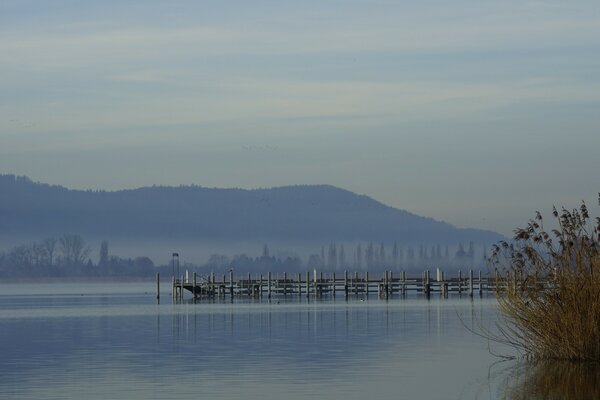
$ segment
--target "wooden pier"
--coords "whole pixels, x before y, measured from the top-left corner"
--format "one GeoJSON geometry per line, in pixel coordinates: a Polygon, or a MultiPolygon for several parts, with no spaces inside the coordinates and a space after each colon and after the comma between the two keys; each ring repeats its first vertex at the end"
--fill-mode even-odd
{"type": "MultiPolygon", "coordinates": [[[[465,275],[460,270],[456,277],[446,278],[443,272],[438,271],[437,279],[432,279],[429,271],[425,271],[419,276],[408,276],[406,272],[397,272],[387,271],[376,274],[365,272],[341,273],[329,272],[309,272],[292,274],[284,273],[250,274],[234,277],[233,271],[219,276],[212,274],[200,277],[195,273],[191,276],[172,277],[172,296],[174,301],[183,301],[185,292],[189,292],[194,299],[211,298],[231,298],[243,296],[256,298],[280,296],[302,296],[319,298],[325,296],[343,296],[347,298],[351,296],[365,298],[371,295],[376,295],[381,298],[388,298],[392,296],[405,296],[412,292],[428,297],[435,293],[445,297],[452,293],[481,296],[485,292],[494,292],[499,281],[497,276],[489,277],[482,277],[481,271],[469,270],[465,275]]],[[[157,291],[159,292],[159,278],[157,274],[157,291]]]]}

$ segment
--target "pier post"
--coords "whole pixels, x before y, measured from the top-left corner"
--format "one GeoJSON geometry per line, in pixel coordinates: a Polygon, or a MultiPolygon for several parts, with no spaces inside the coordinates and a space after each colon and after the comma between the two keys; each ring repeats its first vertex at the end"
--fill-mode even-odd
{"type": "Polygon", "coordinates": [[[174,302],[176,298],[175,295],[176,291],[175,284],[175,276],[172,276],[172,299],[174,302]]]}
{"type": "Polygon", "coordinates": [[[254,285],[252,281],[251,274],[252,273],[248,272],[247,279],[247,292],[248,296],[252,296],[254,291],[254,285]]]}
{"type": "Polygon", "coordinates": [[[259,295],[262,299],[263,293],[263,276],[261,272],[260,276],[259,289],[259,295]]]}
{"type": "Polygon", "coordinates": [[[297,288],[298,292],[298,296],[301,297],[302,293],[301,277],[301,273],[298,273],[298,283],[297,288]]]}
{"type": "Polygon", "coordinates": [[[472,297],[473,297],[473,271],[471,268],[469,271],[469,296],[472,297]]]}
{"type": "Polygon", "coordinates": [[[284,274],[283,281],[284,279],[283,287],[283,291],[284,297],[287,296],[287,272],[284,272],[284,274]]]}
{"type": "Polygon", "coordinates": [[[268,298],[271,299],[272,290],[271,286],[272,286],[271,280],[272,282],[272,276],[271,272],[268,272],[268,298]]]}
{"type": "Polygon", "coordinates": [[[481,298],[482,294],[482,281],[481,270],[479,270],[478,273],[478,285],[479,295],[481,298]]]}
{"type": "Polygon", "coordinates": [[[324,274],[325,273],[321,271],[319,274],[319,279],[318,292],[320,298],[323,294],[323,290],[325,283],[324,274]]]}
{"type": "Polygon", "coordinates": [[[183,291],[184,279],[184,275],[182,275],[180,280],[179,291],[180,301],[183,302],[184,296],[183,291]]]}
{"type": "Polygon", "coordinates": [[[310,273],[307,269],[306,274],[306,297],[309,298],[310,296],[310,283],[309,285],[310,279],[310,273]]]}
{"type": "Polygon", "coordinates": [[[364,288],[365,298],[368,298],[369,292],[369,276],[368,271],[365,271],[365,283],[364,288]]]}
{"type": "Polygon", "coordinates": [[[333,293],[333,297],[337,296],[336,295],[336,274],[334,271],[332,274],[332,283],[331,288],[333,293]]]}
{"type": "Polygon", "coordinates": [[[458,293],[461,294],[462,294],[462,272],[460,269],[458,272],[458,293]]]}
{"type": "Polygon", "coordinates": [[[233,298],[234,294],[234,288],[233,275],[233,271],[231,270],[230,269],[229,273],[230,295],[231,298],[233,298]]]}
{"type": "Polygon", "coordinates": [[[197,280],[197,274],[195,271],[193,274],[193,294],[194,300],[197,296],[196,290],[197,280]]]}
{"type": "Polygon", "coordinates": [[[390,270],[389,273],[389,279],[388,286],[389,294],[392,295],[393,295],[393,271],[390,270]]]}
{"type": "Polygon", "coordinates": [[[448,296],[448,282],[446,282],[445,277],[445,273],[444,271],[440,271],[441,280],[442,290],[442,294],[444,298],[447,298],[448,296]]]}
{"type": "Polygon", "coordinates": [[[495,291],[498,291],[499,285],[499,273],[498,268],[495,268],[494,271],[494,287],[495,291]]]}
{"type": "Polygon", "coordinates": [[[348,296],[348,272],[346,269],[344,272],[344,289],[346,300],[348,296]]]}
{"type": "Polygon", "coordinates": [[[358,294],[358,272],[355,271],[354,273],[353,286],[354,295],[357,296],[358,294]]]}
{"type": "Polygon", "coordinates": [[[160,275],[158,272],[156,275],[157,294],[156,298],[158,299],[156,300],[160,300],[160,275]]]}
{"type": "Polygon", "coordinates": [[[388,279],[389,279],[387,270],[385,270],[384,273],[384,281],[383,290],[385,298],[387,299],[389,295],[389,292],[388,287],[389,283],[388,279]]]}

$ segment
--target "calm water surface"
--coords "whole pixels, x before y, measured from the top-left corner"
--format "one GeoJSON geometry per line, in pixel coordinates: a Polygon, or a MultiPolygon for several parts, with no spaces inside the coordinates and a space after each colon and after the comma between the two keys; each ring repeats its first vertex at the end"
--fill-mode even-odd
{"type": "MultiPolygon", "coordinates": [[[[380,300],[374,295],[364,302],[360,299],[315,301],[292,296],[271,301],[256,301],[240,298],[233,302],[172,304],[168,293],[163,293],[161,304],[156,303],[152,283],[100,284],[0,285],[0,399],[180,399],[203,398],[244,399],[300,399],[313,398],[346,399],[392,398],[407,399],[469,399],[534,398],[534,394],[525,391],[523,381],[534,370],[515,363],[500,363],[489,351],[490,343],[469,330],[493,329],[498,317],[494,298],[460,298],[440,299],[434,296],[428,301],[422,298],[380,300]]],[[[511,350],[492,345],[492,351],[511,354],[511,350]]]]}

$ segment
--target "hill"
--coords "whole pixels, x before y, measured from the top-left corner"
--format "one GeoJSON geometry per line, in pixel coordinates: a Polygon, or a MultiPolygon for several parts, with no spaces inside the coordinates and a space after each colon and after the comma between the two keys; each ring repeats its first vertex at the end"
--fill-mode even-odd
{"type": "Polygon", "coordinates": [[[147,239],[206,239],[222,241],[266,240],[322,242],[330,240],[343,241],[397,241],[401,243],[454,243],[473,240],[482,244],[499,241],[503,237],[495,232],[473,229],[460,229],[446,223],[387,206],[365,195],[358,195],[346,190],[326,185],[291,186],[254,190],[210,188],[195,186],[165,187],[157,186],[115,191],[70,190],[64,187],[32,182],[29,178],[10,175],[0,175],[0,236],[56,235],[68,232],[94,237],[147,239]]]}

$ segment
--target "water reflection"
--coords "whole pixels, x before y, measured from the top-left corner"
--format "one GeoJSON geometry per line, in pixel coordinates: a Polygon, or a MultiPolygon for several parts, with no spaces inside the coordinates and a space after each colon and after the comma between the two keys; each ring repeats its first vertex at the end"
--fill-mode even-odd
{"type": "Polygon", "coordinates": [[[583,363],[559,361],[545,361],[533,363],[522,363],[512,366],[505,370],[504,376],[505,382],[505,388],[502,398],[513,400],[535,400],[542,399],[546,400],[563,399],[575,400],[600,399],[600,363],[583,363]]]}
{"type": "MultiPolygon", "coordinates": [[[[59,294],[31,300],[26,297],[0,296],[0,345],[3,356],[0,360],[0,399],[43,398],[78,398],[95,399],[118,398],[162,398],[179,399],[211,397],[233,399],[280,399],[283,395],[289,400],[326,397],[333,400],[363,399],[375,395],[381,398],[423,398],[432,399],[473,398],[471,387],[485,380],[486,367],[494,360],[487,351],[485,342],[464,327],[473,326],[473,318],[486,323],[495,320],[495,302],[482,300],[410,298],[386,301],[360,299],[317,301],[294,297],[267,302],[244,299],[234,301],[171,304],[168,300],[157,305],[154,296],[112,294],[95,296],[65,295],[59,294]]],[[[502,394],[496,387],[492,393],[502,394]]]]}

